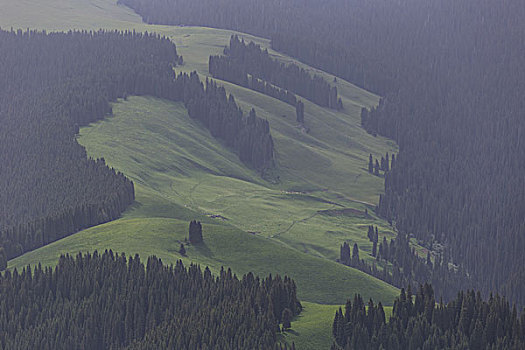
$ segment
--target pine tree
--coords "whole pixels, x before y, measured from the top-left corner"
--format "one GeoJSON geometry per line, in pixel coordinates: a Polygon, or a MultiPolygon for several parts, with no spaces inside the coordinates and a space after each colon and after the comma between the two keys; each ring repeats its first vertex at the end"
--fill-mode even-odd
{"type": "Polygon", "coordinates": [[[372,154],[369,155],[368,171],[371,175],[374,171],[374,166],[372,154]]]}
{"type": "Polygon", "coordinates": [[[190,243],[194,244],[201,243],[203,240],[202,230],[202,226],[200,222],[198,222],[194,220],[190,222],[189,229],[189,235],[188,239],[190,243]]]}
{"type": "Polygon", "coordinates": [[[2,271],[6,269],[7,267],[7,259],[4,248],[2,247],[0,247],[0,271],[2,271]]]}
{"type": "Polygon", "coordinates": [[[350,259],[350,248],[348,243],[346,242],[344,242],[340,249],[340,261],[344,264],[348,264],[348,263],[350,259]]]}
{"type": "Polygon", "coordinates": [[[298,101],[296,105],[296,119],[298,123],[304,124],[304,105],[302,101],[298,101]]]}
{"type": "Polygon", "coordinates": [[[180,246],[179,253],[183,256],[187,255],[186,254],[186,250],[183,243],[181,243],[180,246]]]}
{"type": "Polygon", "coordinates": [[[357,243],[354,243],[353,249],[352,252],[352,262],[355,264],[359,263],[359,249],[357,243]]]}
{"type": "Polygon", "coordinates": [[[293,315],[291,310],[289,308],[285,308],[282,312],[282,317],[281,315],[282,322],[282,326],[283,330],[287,330],[291,328],[291,323],[293,315]]]}

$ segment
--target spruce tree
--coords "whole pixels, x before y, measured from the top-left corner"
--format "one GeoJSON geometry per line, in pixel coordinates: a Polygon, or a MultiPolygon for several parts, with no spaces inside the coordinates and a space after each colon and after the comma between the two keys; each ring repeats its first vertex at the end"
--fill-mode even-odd
{"type": "Polygon", "coordinates": [[[6,269],[7,267],[7,257],[5,253],[5,251],[3,247],[0,247],[0,271],[2,271],[6,269]]]}
{"type": "Polygon", "coordinates": [[[355,265],[356,264],[359,262],[359,249],[357,243],[354,243],[353,249],[352,252],[352,261],[355,265]]]}
{"type": "Polygon", "coordinates": [[[291,328],[291,323],[293,315],[290,309],[289,308],[285,308],[282,312],[282,317],[281,315],[282,322],[282,326],[283,330],[287,330],[291,328]]]}
{"type": "Polygon", "coordinates": [[[298,101],[296,105],[296,119],[298,123],[304,124],[304,105],[302,101],[298,101]]]}

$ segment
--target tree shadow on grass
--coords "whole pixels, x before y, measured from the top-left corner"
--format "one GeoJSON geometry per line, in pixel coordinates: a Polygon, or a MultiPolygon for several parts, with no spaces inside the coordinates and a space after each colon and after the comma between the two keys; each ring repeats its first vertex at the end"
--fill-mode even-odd
{"type": "Polygon", "coordinates": [[[206,244],[205,242],[200,242],[202,243],[192,244],[190,245],[200,254],[205,257],[209,258],[213,258],[213,253],[210,249],[206,244]]]}

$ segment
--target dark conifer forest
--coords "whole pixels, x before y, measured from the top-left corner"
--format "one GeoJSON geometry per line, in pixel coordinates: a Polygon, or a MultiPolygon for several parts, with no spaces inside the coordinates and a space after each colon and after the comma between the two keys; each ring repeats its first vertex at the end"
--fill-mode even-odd
{"type": "Polygon", "coordinates": [[[447,304],[441,302],[437,305],[432,285],[424,284],[413,294],[410,288],[406,291],[402,289],[400,295],[395,301],[391,317],[387,320],[381,303],[376,304],[370,299],[367,303],[358,295],[346,303],[344,310],[340,308],[335,316],[332,329],[334,340],[332,350],[405,349],[501,349],[516,350],[525,348],[525,312],[518,313],[515,306],[511,306],[505,298],[498,295],[492,295],[485,301],[480,294],[473,291],[460,292],[447,304]]]}
{"type": "Polygon", "coordinates": [[[445,259],[442,255],[437,255],[433,260],[429,250],[425,257],[421,257],[410,244],[408,236],[401,233],[389,241],[384,236],[381,242],[378,238],[377,229],[369,225],[368,236],[373,245],[372,255],[376,260],[370,264],[359,256],[359,247],[356,243],[352,248],[346,241],[340,248],[340,255],[339,262],[358,269],[399,288],[403,288],[409,285],[423,284],[428,282],[435,284],[434,291],[437,295],[447,300],[453,299],[457,295],[457,290],[449,286],[458,286],[466,284],[464,272],[453,268],[444,263],[445,259]]]}
{"type": "Polygon", "coordinates": [[[301,305],[297,299],[295,282],[288,277],[270,276],[263,279],[248,274],[239,279],[229,270],[221,270],[218,276],[213,276],[208,268],[202,270],[197,264],[186,268],[180,260],[176,265],[165,266],[157,257],[150,257],[144,265],[138,256],[128,257],[107,251],[102,254],[78,254],[75,258],[63,255],[54,269],[48,267],[24,268],[22,272],[8,271],[0,276],[0,329],[0,348],[5,349],[235,349],[282,349],[277,343],[277,334],[282,315],[288,312],[296,316],[301,310],[301,305]]]}
{"type": "Polygon", "coordinates": [[[134,200],[134,184],[122,174],[106,166],[104,159],[90,159],[75,138],[80,127],[103,118],[111,113],[111,101],[130,95],[150,95],[184,102],[189,115],[235,151],[243,162],[258,170],[272,166],[273,145],[268,122],[257,117],[253,109],[246,117],[235,102],[233,96],[227,96],[225,90],[212,82],[206,82],[206,89],[196,73],[175,75],[173,68],[180,60],[174,44],[166,38],[154,34],[129,32],[71,32],[66,33],[24,32],[0,31],[0,81],[0,214],[0,243],[8,259],[49,243],[82,229],[116,219],[134,200]]]}
{"type": "Polygon", "coordinates": [[[435,281],[437,290],[477,288],[485,297],[495,290],[521,305],[525,304],[525,254],[525,215],[525,173],[524,109],[525,71],[522,66],[525,55],[525,3],[520,0],[497,2],[488,0],[396,1],[330,1],[182,0],[119,0],[134,9],[147,23],[200,25],[237,30],[271,39],[272,48],[380,94],[383,98],[378,108],[362,112],[363,127],[372,134],[386,136],[396,141],[400,148],[395,167],[385,174],[385,191],[376,212],[393,223],[400,233],[412,235],[432,251],[439,245],[443,265],[463,274],[461,278],[450,277],[435,281]]]}
{"type": "Polygon", "coordinates": [[[232,35],[229,46],[224,49],[224,55],[210,56],[209,63],[209,72],[216,78],[228,81],[263,93],[295,106],[297,102],[296,93],[320,106],[343,109],[341,99],[337,97],[337,87],[332,87],[319,75],[312,76],[307,71],[295,64],[286,64],[273,59],[268,52],[252,42],[246,44],[243,39],[239,39],[237,35],[232,35]]]}

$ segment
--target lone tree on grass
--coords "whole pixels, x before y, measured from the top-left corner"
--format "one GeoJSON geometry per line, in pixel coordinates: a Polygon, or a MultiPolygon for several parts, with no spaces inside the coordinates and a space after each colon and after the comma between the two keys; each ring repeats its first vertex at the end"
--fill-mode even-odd
{"type": "Polygon", "coordinates": [[[304,103],[303,105],[302,101],[298,101],[296,105],[296,119],[298,123],[304,124],[304,103]]]}
{"type": "Polygon", "coordinates": [[[200,222],[198,222],[194,220],[190,222],[189,231],[189,239],[190,243],[194,244],[203,242],[202,230],[202,226],[200,222]]]}
{"type": "Polygon", "coordinates": [[[186,254],[186,250],[183,243],[181,243],[180,246],[179,253],[183,256],[187,255],[186,254]]]}

